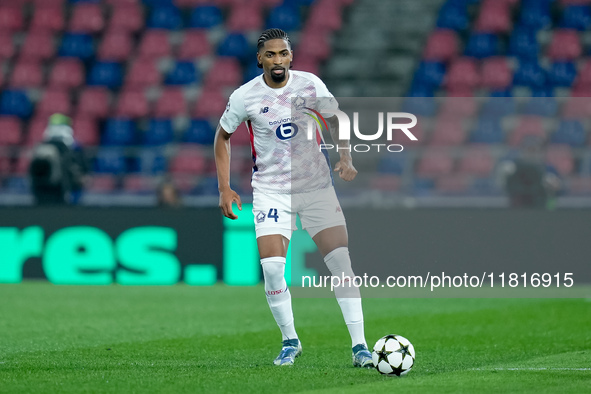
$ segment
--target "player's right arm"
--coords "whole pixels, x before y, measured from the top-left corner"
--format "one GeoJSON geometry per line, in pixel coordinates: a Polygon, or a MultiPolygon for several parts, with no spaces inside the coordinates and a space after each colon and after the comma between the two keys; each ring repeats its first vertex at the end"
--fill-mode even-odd
{"type": "Polygon", "coordinates": [[[215,160],[218,180],[219,200],[219,206],[224,216],[234,220],[239,217],[233,213],[232,205],[235,201],[239,210],[243,210],[240,197],[230,186],[230,165],[231,149],[230,140],[231,134],[226,131],[220,124],[217,128],[214,143],[215,160]]]}

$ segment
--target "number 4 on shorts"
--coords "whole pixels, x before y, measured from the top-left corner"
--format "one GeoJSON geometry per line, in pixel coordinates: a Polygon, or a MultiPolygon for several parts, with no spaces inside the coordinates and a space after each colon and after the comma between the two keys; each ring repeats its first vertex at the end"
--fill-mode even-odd
{"type": "Polygon", "coordinates": [[[267,216],[269,217],[267,218],[271,218],[275,219],[275,222],[278,222],[278,216],[277,209],[271,208],[267,216]]]}

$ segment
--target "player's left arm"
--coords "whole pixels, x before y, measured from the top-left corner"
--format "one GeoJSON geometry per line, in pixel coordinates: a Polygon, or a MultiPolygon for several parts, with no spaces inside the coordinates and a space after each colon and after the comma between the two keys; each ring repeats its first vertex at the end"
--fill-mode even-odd
{"type": "Polygon", "coordinates": [[[339,129],[339,124],[337,116],[333,116],[326,119],[332,140],[338,147],[338,151],[340,158],[338,162],[335,165],[334,171],[339,173],[339,176],[346,181],[352,181],[356,176],[358,172],[353,165],[351,153],[351,149],[349,140],[340,140],[338,131],[339,129]]]}

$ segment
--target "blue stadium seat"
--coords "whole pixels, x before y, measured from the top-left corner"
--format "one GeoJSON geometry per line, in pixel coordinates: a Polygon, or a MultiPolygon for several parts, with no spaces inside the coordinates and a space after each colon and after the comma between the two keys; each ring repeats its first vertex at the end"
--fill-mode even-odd
{"type": "Polygon", "coordinates": [[[407,167],[408,162],[408,158],[406,154],[402,153],[395,153],[397,154],[384,155],[379,161],[377,169],[378,173],[387,174],[393,174],[402,175],[407,167]]]}
{"type": "Polygon", "coordinates": [[[563,28],[574,29],[581,31],[588,30],[591,26],[591,8],[587,5],[574,5],[572,6],[568,6],[564,8],[562,18],[559,24],[559,26],[563,28]]]}
{"type": "Polygon", "coordinates": [[[479,59],[497,55],[499,54],[498,43],[498,38],[495,34],[483,33],[475,33],[470,36],[467,44],[465,52],[466,56],[471,56],[479,59]]]}
{"type": "Polygon", "coordinates": [[[164,29],[173,30],[178,29],[182,27],[182,20],[180,10],[174,6],[168,5],[166,6],[157,6],[152,9],[149,16],[147,24],[147,28],[164,29]]]}
{"type": "Polygon", "coordinates": [[[185,85],[194,83],[199,81],[197,70],[193,62],[188,62],[178,61],[175,65],[172,71],[168,75],[166,79],[165,83],[169,85],[185,85]]]}
{"type": "Polygon", "coordinates": [[[264,72],[261,68],[258,68],[256,61],[254,61],[248,64],[244,73],[244,82],[247,82],[260,75],[264,72]]]}
{"type": "Polygon", "coordinates": [[[538,89],[532,89],[531,93],[532,97],[525,105],[522,111],[526,115],[533,115],[551,117],[556,115],[558,108],[558,103],[554,95],[553,89],[549,87],[538,89]]]}
{"type": "Polygon", "coordinates": [[[524,86],[534,88],[541,88],[545,86],[547,82],[546,72],[537,62],[531,61],[522,62],[519,67],[516,71],[514,75],[514,85],[520,86],[524,86]]]}
{"type": "Polygon", "coordinates": [[[172,142],[174,138],[174,133],[172,125],[172,121],[169,119],[150,119],[148,126],[148,130],[144,133],[143,138],[143,145],[153,146],[162,145],[172,142]]]}
{"type": "Polygon", "coordinates": [[[443,63],[437,62],[430,62],[424,61],[420,63],[414,77],[414,82],[420,84],[425,84],[432,87],[439,87],[443,82],[445,74],[445,67],[443,63]]]}
{"type": "Polygon", "coordinates": [[[478,119],[477,125],[474,131],[470,134],[469,138],[469,142],[474,143],[499,144],[503,144],[505,137],[500,122],[500,118],[496,117],[487,117],[478,119]]]}
{"type": "Polygon", "coordinates": [[[95,86],[106,86],[112,88],[118,87],[122,84],[123,76],[122,66],[116,62],[96,62],[92,67],[88,79],[88,85],[95,86]]]}
{"type": "Polygon", "coordinates": [[[278,28],[286,31],[299,30],[301,25],[301,21],[299,11],[293,7],[284,5],[280,5],[272,9],[269,15],[267,23],[267,28],[278,28]]]}
{"type": "Polygon", "coordinates": [[[511,94],[511,91],[494,91],[490,93],[490,97],[483,105],[481,109],[481,117],[500,117],[512,115],[516,112],[516,104],[514,99],[511,94]]]}
{"type": "Polygon", "coordinates": [[[427,91],[420,92],[422,91],[418,90],[411,90],[409,97],[406,98],[403,104],[403,111],[411,113],[415,115],[429,117],[435,116],[437,107],[432,91],[430,93],[427,91]]]}
{"type": "Polygon", "coordinates": [[[562,120],[559,125],[557,131],[551,135],[550,139],[550,143],[567,144],[574,147],[579,147],[584,145],[586,140],[586,133],[583,124],[578,120],[562,120]]]}
{"type": "Polygon", "coordinates": [[[127,119],[111,118],[106,121],[102,137],[102,145],[109,146],[122,146],[135,144],[136,139],[136,132],[135,127],[132,121],[127,119]]]}
{"type": "Polygon", "coordinates": [[[536,37],[536,31],[521,27],[515,29],[511,34],[509,46],[509,55],[515,56],[521,59],[529,59],[534,60],[538,58],[539,49],[539,44],[536,37]]]}
{"type": "Polygon", "coordinates": [[[17,90],[7,90],[1,91],[0,89],[0,115],[13,115],[22,118],[27,118],[32,114],[33,106],[25,91],[17,90]]]}
{"type": "Polygon", "coordinates": [[[464,30],[468,28],[469,23],[469,19],[467,9],[465,4],[461,4],[461,2],[448,1],[440,10],[438,19],[436,24],[438,28],[443,28],[457,30],[464,30]]]}
{"type": "Polygon", "coordinates": [[[100,173],[121,174],[125,173],[127,169],[127,165],[125,157],[122,149],[118,148],[101,148],[97,153],[94,162],[94,172],[100,173]]]}
{"type": "Polygon", "coordinates": [[[551,11],[551,1],[547,0],[524,0],[522,2],[519,23],[522,26],[537,30],[549,28],[552,24],[551,11]]]}
{"type": "Polygon", "coordinates": [[[205,6],[200,6],[193,9],[191,13],[190,22],[190,28],[210,28],[214,27],[223,23],[223,19],[221,11],[218,7],[211,5],[205,6]]]}
{"type": "Polygon", "coordinates": [[[435,179],[421,178],[416,177],[418,178],[414,178],[412,188],[413,186],[413,191],[414,195],[419,196],[427,196],[431,194],[435,186],[435,179]]]}
{"type": "Polygon", "coordinates": [[[570,87],[573,83],[577,74],[576,66],[575,66],[574,62],[557,62],[553,63],[548,73],[548,80],[551,85],[554,86],[570,87]]]}
{"type": "Polygon", "coordinates": [[[100,0],[69,0],[70,3],[99,3],[102,1],[100,0]]]}
{"type": "Polygon", "coordinates": [[[152,148],[141,149],[137,157],[134,170],[141,173],[147,174],[154,175],[166,172],[167,166],[167,161],[165,155],[161,149],[150,147],[152,148]]]}
{"type": "Polygon", "coordinates": [[[68,33],[64,34],[58,54],[65,57],[77,57],[85,60],[91,58],[94,54],[93,39],[91,35],[74,33],[68,33]]]}
{"type": "Polygon", "coordinates": [[[163,6],[174,5],[174,0],[142,0],[143,3],[149,6],[163,6]]]}
{"type": "MultiPolygon", "coordinates": [[[[209,195],[214,196],[219,194],[218,187],[218,182],[217,177],[212,176],[208,176],[201,179],[197,185],[194,190],[191,191],[191,194],[196,195],[209,195]]],[[[239,185],[231,185],[233,190],[240,190],[239,185]]]]}
{"type": "Polygon", "coordinates": [[[250,49],[250,47],[246,38],[243,34],[239,33],[229,33],[226,37],[220,44],[218,48],[218,55],[223,56],[235,57],[240,59],[244,59],[249,56],[251,56],[255,51],[250,49]]]}
{"type": "Polygon", "coordinates": [[[210,124],[208,120],[202,119],[193,119],[191,122],[189,127],[183,136],[183,142],[192,143],[197,143],[207,145],[211,145],[214,141],[215,132],[210,124]]]}

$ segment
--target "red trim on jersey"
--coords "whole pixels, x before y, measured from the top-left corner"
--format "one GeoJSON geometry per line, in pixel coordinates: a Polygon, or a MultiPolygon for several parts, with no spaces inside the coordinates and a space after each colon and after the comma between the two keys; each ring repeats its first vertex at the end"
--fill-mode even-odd
{"type": "Polygon", "coordinates": [[[254,131],[252,126],[252,122],[248,119],[246,122],[247,129],[249,133],[250,139],[250,144],[253,162],[253,167],[256,172],[258,169],[256,165],[256,159],[257,157],[254,144],[254,131]]]}

